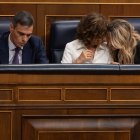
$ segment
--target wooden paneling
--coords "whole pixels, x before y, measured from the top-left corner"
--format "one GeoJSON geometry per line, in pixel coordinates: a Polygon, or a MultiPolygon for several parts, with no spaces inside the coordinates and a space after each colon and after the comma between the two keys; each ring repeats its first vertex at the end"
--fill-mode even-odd
{"type": "Polygon", "coordinates": [[[0,140],[12,140],[12,112],[8,111],[0,111],[0,140]]]}
{"type": "Polygon", "coordinates": [[[83,131],[85,132],[81,131],[74,131],[76,132],[70,131],[67,132],[63,131],[57,131],[55,132],[50,132],[44,133],[46,132],[40,132],[38,138],[39,136],[39,140],[46,140],[47,137],[47,140],[55,140],[57,138],[59,140],[59,139],[64,140],[69,139],[76,140],[77,138],[81,140],[91,140],[95,139],[98,140],[96,139],[112,140],[113,137],[116,140],[130,140],[130,133],[126,131],[116,132],[118,131],[111,132],[113,131],[108,131],[104,132],[100,131],[89,131],[91,132],[83,131]],[[103,136],[107,135],[106,136],[106,137],[103,136]]]}
{"type": "MultiPolygon", "coordinates": [[[[6,2],[14,2],[24,3],[27,2],[27,3],[34,2],[39,2],[37,3],[41,2],[45,2],[48,3],[46,2],[53,3],[139,3],[140,1],[138,0],[132,0],[134,1],[130,0],[23,0],[25,1],[21,0],[23,1],[19,0],[6,0],[6,2]]],[[[1,2],[5,2],[4,0],[1,0],[1,2]]]]}
{"type": "Polygon", "coordinates": [[[23,140],[29,140],[33,138],[34,140],[37,136],[39,140],[46,140],[44,139],[51,140],[59,139],[63,140],[70,139],[76,140],[77,138],[81,140],[92,140],[94,139],[99,140],[97,139],[111,140],[115,139],[116,140],[138,140],[136,139],[140,137],[140,134],[136,132],[140,131],[139,124],[140,122],[140,118],[133,118],[125,117],[127,118],[121,117],[93,117],[72,117],[68,116],[62,117],[57,116],[55,117],[47,117],[46,115],[46,119],[37,119],[31,116],[30,118],[29,115],[27,119],[26,116],[23,120],[23,129],[22,127],[23,133],[23,140]],[[136,130],[135,132],[132,130],[136,130]]]}
{"type": "MultiPolygon", "coordinates": [[[[85,140],[91,140],[95,139],[98,140],[102,139],[107,140],[139,140],[140,134],[140,97],[139,93],[140,89],[140,75],[138,74],[133,75],[129,74],[110,74],[106,74],[102,72],[94,74],[88,73],[81,74],[75,70],[68,74],[66,70],[61,73],[53,73],[49,74],[43,67],[43,71],[32,71],[23,71],[9,70],[4,67],[4,71],[0,73],[1,80],[0,81],[0,93],[1,97],[0,108],[0,140],[56,140],[60,139],[65,140],[69,139],[78,140],[76,139],[85,140]]],[[[22,65],[20,69],[24,69],[22,65]]]]}
{"type": "Polygon", "coordinates": [[[111,100],[114,101],[140,101],[140,88],[111,88],[111,100]]]}
{"type": "Polygon", "coordinates": [[[40,102],[39,101],[43,102],[41,101],[60,101],[61,99],[61,89],[57,88],[58,89],[54,88],[50,89],[52,88],[19,88],[18,91],[18,99],[19,103],[21,101],[25,102],[28,101],[32,101],[32,102],[36,101],[40,102]]]}
{"type": "MultiPolygon", "coordinates": [[[[0,83],[0,140],[46,140],[71,139],[90,140],[94,139],[98,140],[102,139],[107,140],[139,140],[140,136],[140,75],[131,73],[129,74],[125,73],[121,74],[92,74],[88,73],[84,74],[78,73],[73,73],[69,74],[63,73],[55,73],[51,74],[43,72],[37,73],[33,70],[29,72],[28,71],[20,73],[13,71],[9,72],[9,68],[7,73],[4,72],[0,73],[1,78],[0,83]]],[[[97,2],[104,2],[104,0],[99,0],[94,3],[90,0],[86,1],[88,3],[81,3],[85,0],[80,0],[78,4],[74,0],[69,3],[67,1],[63,2],[49,3],[25,3],[27,4],[19,3],[0,3],[0,15],[10,16],[21,10],[27,10],[31,12],[35,18],[36,23],[35,26],[34,33],[41,36],[47,49],[51,23],[56,20],[71,19],[79,19],[84,15],[90,12],[98,12],[102,13],[108,17],[123,16],[140,16],[140,4],[102,4],[97,2]]],[[[113,0],[110,0],[108,2],[118,2],[113,0]]],[[[126,2],[131,2],[130,0],[126,2]]],[[[117,1],[122,2],[124,1],[117,1]]]]}
{"type": "Polygon", "coordinates": [[[11,101],[13,100],[13,89],[0,89],[0,102],[11,101]]]}
{"type": "Polygon", "coordinates": [[[100,88],[101,89],[92,88],[94,89],[90,88],[79,88],[71,89],[73,88],[67,89],[66,87],[65,92],[65,101],[107,101],[107,97],[108,99],[107,95],[108,93],[107,89],[102,89],[100,88]],[[85,98],[85,94],[86,92],[86,96],[85,98]]]}
{"type": "MultiPolygon", "coordinates": [[[[114,15],[112,16],[117,15],[124,15],[124,6],[126,5],[120,4],[102,4],[101,6],[100,4],[100,9],[101,13],[102,13],[108,17],[114,15]]],[[[126,6],[131,7],[129,5],[126,6]]]]}
{"type": "Polygon", "coordinates": [[[134,1],[130,0],[99,0],[99,3],[140,3],[140,1],[138,0],[132,0],[134,1]]]}
{"type": "Polygon", "coordinates": [[[101,6],[101,13],[102,13],[109,17],[112,16],[139,16],[139,13],[136,11],[139,11],[140,5],[140,4],[103,4],[99,5],[101,6]]]}

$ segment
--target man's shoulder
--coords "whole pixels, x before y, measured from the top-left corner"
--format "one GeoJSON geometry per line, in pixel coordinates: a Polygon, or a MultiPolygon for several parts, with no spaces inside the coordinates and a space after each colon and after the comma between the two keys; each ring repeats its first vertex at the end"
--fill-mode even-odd
{"type": "Polygon", "coordinates": [[[34,42],[38,41],[41,41],[41,38],[39,36],[33,35],[32,35],[30,39],[32,41],[36,41],[34,42]]]}
{"type": "Polygon", "coordinates": [[[40,37],[36,36],[37,35],[32,35],[27,44],[27,45],[31,44],[29,45],[34,48],[39,48],[43,46],[43,42],[40,37]]]}
{"type": "Polygon", "coordinates": [[[29,44],[30,42],[31,46],[37,47],[41,45],[42,43],[42,42],[41,38],[35,35],[34,36],[33,34],[29,40],[29,44]]]}

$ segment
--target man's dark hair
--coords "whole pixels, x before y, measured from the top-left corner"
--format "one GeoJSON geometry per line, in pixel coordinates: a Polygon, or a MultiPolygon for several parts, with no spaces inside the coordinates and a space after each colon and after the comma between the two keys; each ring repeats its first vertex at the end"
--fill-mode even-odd
{"type": "Polygon", "coordinates": [[[29,26],[29,27],[33,25],[34,23],[34,19],[32,15],[32,14],[26,11],[21,11],[17,13],[13,18],[12,22],[14,27],[16,27],[18,23],[19,24],[25,26],[29,26]]]}

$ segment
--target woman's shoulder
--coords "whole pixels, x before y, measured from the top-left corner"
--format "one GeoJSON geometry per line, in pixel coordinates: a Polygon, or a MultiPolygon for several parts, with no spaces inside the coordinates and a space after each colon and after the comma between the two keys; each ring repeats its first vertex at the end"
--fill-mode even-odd
{"type": "Polygon", "coordinates": [[[81,41],[78,39],[76,39],[72,41],[67,43],[67,44],[72,45],[76,45],[74,44],[78,45],[76,44],[81,44],[81,41]]]}
{"type": "Polygon", "coordinates": [[[72,48],[73,46],[76,50],[77,46],[78,48],[82,46],[83,46],[83,44],[80,40],[76,39],[77,40],[74,40],[70,42],[67,43],[66,46],[67,47],[69,48],[70,46],[72,48]]]}

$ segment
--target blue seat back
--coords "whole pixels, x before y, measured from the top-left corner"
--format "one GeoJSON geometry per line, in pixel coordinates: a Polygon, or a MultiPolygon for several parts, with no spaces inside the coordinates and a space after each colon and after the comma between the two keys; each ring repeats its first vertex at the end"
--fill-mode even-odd
{"type": "Polygon", "coordinates": [[[0,36],[5,32],[9,31],[9,26],[11,22],[11,17],[0,17],[0,36]]]}
{"type": "Polygon", "coordinates": [[[127,18],[123,18],[128,21],[134,26],[135,30],[137,30],[140,35],[140,17],[125,17],[127,18]]]}
{"type": "Polygon", "coordinates": [[[76,29],[79,23],[79,20],[60,20],[62,21],[57,21],[52,23],[50,33],[49,47],[50,53],[50,63],[61,63],[61,61],[65,47],[66,43],[67,43],[75,39],[76,31],[76,29]]]}

